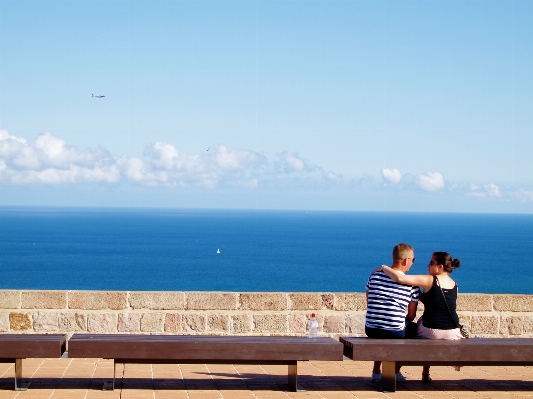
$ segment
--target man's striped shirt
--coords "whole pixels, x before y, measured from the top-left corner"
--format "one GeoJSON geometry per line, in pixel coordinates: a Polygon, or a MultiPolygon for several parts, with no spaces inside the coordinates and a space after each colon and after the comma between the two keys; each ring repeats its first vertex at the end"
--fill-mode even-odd
{"type": "Polygon", "coordinates": [[[418,287],[397,283],[387,276],[383,271],[371,274],[365,287],[368,293],[368,302],[365,325],[368,327],[389,330],[402,330],[405,326],[406,309],[411,301],[418,302],[420,294],[418,287]]]}

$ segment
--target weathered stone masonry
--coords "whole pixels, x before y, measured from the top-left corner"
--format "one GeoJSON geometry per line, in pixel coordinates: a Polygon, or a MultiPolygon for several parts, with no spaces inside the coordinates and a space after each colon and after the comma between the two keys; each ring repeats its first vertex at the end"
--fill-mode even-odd
{"type": "MultiPolygon", "coordinates": [[[[0,333],[65,333],[72,334],[76,332],[103,333],[190,334],[288,335],[305,335],[307,321],[311,312],[317,313],[321,334],[336,337],[343,335],[364,335],[364,321],[366,306],[365,293],[273,293],[267,292],[247,293],[225,292],[148,292],[126,291],[46,291],[0,290],[0,333]]],[[[458,301],[458,311],[462,323],[468,326],[472,334],[478,336],[501,337],[533,337],[533,295],[460,294],[458,301]]],[[[420,303],[419,314],[423,310],[420,303]]]]}

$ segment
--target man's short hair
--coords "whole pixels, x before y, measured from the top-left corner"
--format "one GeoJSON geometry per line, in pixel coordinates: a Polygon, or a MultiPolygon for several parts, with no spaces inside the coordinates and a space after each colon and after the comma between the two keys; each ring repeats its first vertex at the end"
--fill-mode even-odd
{"type": "Polygon", "coordinates": [[[411,245],[403,243],[398,243],[393,249],[392,255],[394,263],[395,262],[399,262],[408,257],[410,251],[414,251],[413,247],[411,245]]]}

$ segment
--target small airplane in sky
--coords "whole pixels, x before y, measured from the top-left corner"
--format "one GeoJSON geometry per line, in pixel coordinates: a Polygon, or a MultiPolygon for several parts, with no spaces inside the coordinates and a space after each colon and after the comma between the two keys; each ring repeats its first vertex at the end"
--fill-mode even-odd
{"type": "Polygon", "coordinates": [[[105,98],[105,95],[96,95],[92,94],[92,97],[99,98],[105,98]]]}

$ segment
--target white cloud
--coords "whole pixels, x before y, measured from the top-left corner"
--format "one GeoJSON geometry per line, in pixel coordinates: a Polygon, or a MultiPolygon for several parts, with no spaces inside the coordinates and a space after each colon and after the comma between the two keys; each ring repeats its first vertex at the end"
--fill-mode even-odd
{"type": "Polygon", "coordinates": [[[426,191],[437,191],[441,189],[445,186],[444,178],[442,174],[438,172],[426,172],[426,174],[421,175],[417,176],[416,181],[416,185],[422,189],[426,191]]]}
{"type": "Polygon", "coordinates": [[[241,171],[250,167],[266,163],[266,157],[252,151],[246,150],[229,150],[224,144],[218,144],[213,146],[214,152],[210,156],[216,165],[223,170],[228,171],[241,171]]]}
{"type": "Polygon", "coordinates": [[[305,172],[310,172],[315,170],[315,168],[304,161],[299,155],[295,153],[284,152],[280,154],[280,155],[275,165],[275,169],[280,172],[284,173],[305,172]]]}
{"type": "Polygon", "coordinates": [[[126,155],[115,157],[101,147],[83,151],[48,132],[42,133],[33,141],[11,135],[5,130],[0,130],[0,183],[23,184],[53,184],[93,182],[117,183],[124,179],[147,186],[180,187],[201,187],[213,189],[221,185],[254,189],[260,185],[261,180],[282,180],[290,179],[291,184],[307,184],[312,181],[339,182],[342,176],[332,172],[325,172],[322,168],[308,163],[296,154],[285,152],[273,164],[264,156],[254,151],[243,149],[231,149],[223,144],[213,145],[207,152],[197,155],[191,155],[179,151],[174,145],[160,141],[146,145],[143,158],[126,155]]]}
{"type": "Polygon", "coordinates": [[[8,131],[6,130],[0,130],[0,141],[6,140],[9,139],[21,142],[22,143],[26,143],[26,139],[13,136],[9,135],[8,131]]]}
{"type": "Polygon", "coordinates": [[[334,173],[330,171],[328,173],[327,171],[326,177],[329,181],[338,182],[341,180],[342,176],[334,173]]]}
{"type": "Polygon", "coordinates": [[[402,177],[402,176],[401,172],[397,169],[384,168],[381,171],[382,178],[388,183],[395,184],[399,183],[402,177]]]}
{"type": "Polygon", "coordinates": [[[492,183],[483,186],[479,186],[475,184],[470,184],[470,190],[467,195],[478,198],[491,197],[498,198],[503,196],[503,194],[498,186],[492,183]]]}
{"type": "Polygon", "coordinates": [[[60,156],[63,152],[65,147],[66,142],[53,136],[50,132],[44,132],[38,136],[34,143],[36,148],[40,149],[45,155],[51,158],[60,156]]]}
{"type": "Polygon", "coordinates": [[[483,186],[490,197],[501,197],[502,195],[502,194],[499,187],[492,183],[488,185],[483,186]]]}
{"type": "Polygon", "coordinates": [[[298,172],[302,171],[306,169],[306,163],[300,158],[296,155],[295,154],[283,153],[281,159],[284,165],[286,171],[298,171],[298,172]]]}
{"type": "Polygon", "coordinates": [[[342,181],[342,175],[331,171],[326,171],[321,167],[310,163],[305,160],[296,153],[284,152],[279,155],[277,159],[266,172],[271,177],[279,181],[285,180],[293,187],[305,185],[309,185],[314,187],[318,184],[326,183],[331,184],[333,183],[338,184],[342,181]]]}
{"type": "Polygon", "coordinates": [[[513,197],[514,197],[520,201],[525,202],[533,202],[533,191],[523,190],[525,189],[521,189],[511,193],[513,197]]]}
{"type": "Polygon", "coordinates": [[[80,151],[75,147],[66,145],[65,141],[57,138],[48,132],[41,133],[34,141],[28,141],[23,138],[11,136],[5,130],[0,132],[0,159],[2,166],[0,170],[0,182],[20,184],[42,183],[47,184],[53,184],[87,182],[117,182],[120,178],[120,173],[113,158],[104,150],[100,148],[88,151],[80,151]]]}

